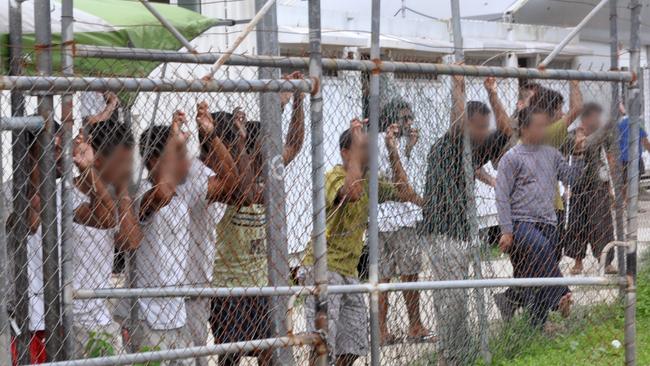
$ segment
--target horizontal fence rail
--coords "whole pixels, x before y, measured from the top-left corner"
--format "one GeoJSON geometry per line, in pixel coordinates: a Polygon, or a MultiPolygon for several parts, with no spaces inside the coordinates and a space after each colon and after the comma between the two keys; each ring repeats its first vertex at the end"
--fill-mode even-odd
{"type": "Polygon", "coordinates": [[[212,80],[208,81],[200,80],[165,79],[128,78],[65,77],[13,76],[0,76],[0,89],[4,90],[27,91],[49,91],[53,92],[90,91],[102,92],[109,91],[164,92],[281,92],[301,91],[309,93],[312,89],[312,80],[212,80]]]}
{"type": "Polygon", "coordinates": [[[113,356],[48,363],[47,366],[108,366],[125,365],[183,359],[198,357],[202,357],[237,352],[245,352],[258,351],[273,348],[278,348],[310,345],[314,344],[320,340],[319,335],[309,334],[299,334],[294,336],[282,337],[215,345],[186,348],[137,353],[138,354],[124,354],[113,356]]]}
{"type": "MultiPolygon", "coordinates": [[[[634,77],[633,73],[624,71],[588,71],[553,69],[544,70],[527,68],[480,66],[384,61],[358,60],[323,58],[323,69],[330,70],[340,70],[372,72],[373,71],[441,75],[457,75],[487,77],[487,76],[532,79],[579,80],[602,81],[631,81],[634,77]]],[[[223,54],[219,53],[205,53],[197,54],[169,51],[123,48],[111,48],[105,47],[76,45],[76,57],[97,58],[201,64],[213,64],[223,54]]],[[[305,57],[262,56],[253,55],[247,56],[233,55],[226,64],[236,66],[280,67],[285,68],[307,68],[309,64],[309,58],[305,57]]]]}
{"type": "MultiPolygon", "coordinates": [[[[430,290],[476,288],[521,287],[568,286],[619,286],[625,284],[624,280],[617,277],[562,277],[558,278],[507,278],[472,280],[432,281],[381,283],[374,286],[370,284],[348,285],[328,285],[328,293],[335,294],[382,292],[390,292],[410,290],[430,290]]],[[[158,289],[148,288],[114,289],[80,289],[75,291],[73,296],[77,299],[112,298],[168,297],[182,296],[191,297],[287,296],[307,293],[314,294],[317,288],[313,286],[288,286],[284,287],[212,288],[162,288],[158,289]]]]}

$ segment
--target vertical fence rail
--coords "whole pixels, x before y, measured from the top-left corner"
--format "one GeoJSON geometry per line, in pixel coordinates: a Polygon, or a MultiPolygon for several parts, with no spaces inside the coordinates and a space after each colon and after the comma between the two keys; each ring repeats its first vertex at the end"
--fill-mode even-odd
{"type": "MultiPolygon", "coordinates": [[[[622,175],[622,168],[619,163],[620,159],[617,159],[616,163],[611,167],[611,172],[610,176],[612,180],[615,198],[614,199],[614,215],[615,237],[616,241],[625,241],[625,220],[624,209],[625,211],[624,182],[625,178],[622,175]]],[[[619,157],[621,152],[618,142],[619,140],[619,132],[616,124],[621,116],[618,107],[621,100],[619,85],[613,85],[611,89],[610,122],[612,127],[610,135],[608,136],[611,149],[614,156],[619,157]]],[[[615,71],[619,70],[618,43],[618,0],[610,0],[610,70],[615,71]]],[[[621,246],[616,248],[619,277],[625,277],[625,248],[621,246]]],[[[625,294],[625,289],[622,285],[619,296],[623,299],[625,294]]]]}
{"type": "MultiPolygon", "coordinates": [[[[49,94],[41,94],[38,98],[38,112],[45,121],[45,125],[38,136],[38,142],[41,148],[41,155],[39,161],[39,168],[41,179],[39,192],[41,199],[41,219],[43,254],[43,271],[45,286],[44,290],[46,327],[51,331],[47,334],[46,349],[48,358],[52,360],[60,360],[62,355],[63,334],[61,320],[61,296],[57,218],[56,162],[54,140],[54,115],[53,96],[49,94]]],[[[35,2],[34,6],[37,72],[41,76],[49,76],[52,72],[52,47],[50,0],[35,2]]]]}
{"type": "MultiPolygon", "coordinates": [[[[10,290],[9,283],[9,269],[7,247],[7,234],[5,229],[5,225],[0,225],[0,314],[0,365],[11,365],[11,331],[8,308],[10,296],[9,295],[10,290]]],[[[4,193],[0,197],[0,213],[4,212],[6,204],[4,193]]],[[[0,157],[0,177],[3,173],[3,162],[0,157]]],[[[2,136],[0,136],[0,152],[2,148],[2,136]]]]}
{"type": "MultiPolygon", "coordinates": [[[[467,200],[467,207],[466,216],[469,223],[470,247],[470,251],[473,261],[473,267],[474,277],[477,279],[482,279],[481,246],[479,235],[475,190],[475,176],[472,158],[472,148],[467,126],[464,126],[463,157],[463,168],[465,179],[465,188],[467,200]]],[[[476,302],[479,324],[479,338],[481,355],[487,364],[491,363],[491,358],[488,342],[488,324],[487,313],[485,305],[485,291],[482,289],[476,289],[476,302]]],[[[452,21],[454,49],[454,61],[461,64],[464,60],[463,41],[459,0],[451,0],[452,21]]],[[[452,121],[454,124],[460,121],[452,121]]]]}
{"type": "Polygon", "coordinates": [[[640,156],[639,146],[642,106],[642,97],[639,84],[640,66],[640,16],[642,6],[638,0],[632,0],[630,4],[631,18],[630,41],[630,70],[638,76],[631,82],[628,93],[629,122],[628,127],[628,173],[627,177],[628,220],[627,225],[628,229],[627,238],[628,244],[626,262],[626,275],[628,284],[627,288],[625,310],[625,363],[630,366],[636,365],[636,304],[636,254],[638,219],[639,162],[640,156]]]}
{"type": "MultiPolygon", "coordinates": [[[[378,227],[378,149],[380,76],[379,72],[372,72],[370,76],[369,105],[369,132],[368,136],[369,146],[369,213],[368,227],[369,271],[369,281],[371,285],[376,285],[379,280],[378,264],[379,258],[378,227]]],[[[373,290],[370,294],[370,365],[381,365],[380,344],[379,313],[379,293],[373,290]]],[[[371,42],[370,57],[373,62],[377,63],[381,62],[380,45],[380,0],[373,0],[371,15],[371,42]]]]}
{"type": "Polygon", "coordinates": [[[320,0],[309,0],[309,26],[310,48],[309,75],[316,84],[310,99],[312,167],[312,216],[313,220],[312,237],[314,256],[315,260],[314,267],[314,280],[317,287],[316,312],[314,328],[318,331],[321,338],[315,349],[316,365],[323,366],[328,365],[328,349],[327,345],[328,327],[328,295],[327,248],[325,232],[326,213],[325,208],[324,182],[325,170],[323,114],[323,99],[321,86],[322,80],[321,15],[321,7],[320,0]]]}
{"type": "MultiPolygon", "coordinates": [[[[260,115],[264,135],[263,154],[265,162],[264,171],[265,190],[264,194],[266,210],[268,278],[270,286],[287,286],[289,276],[288,253],[288,243],[286,239],[286,224],[284,174],[282,127],[282,115],[278,93],[260,93],[260,115]]],[[[262,55],[279,56],[277,17],[277,7],[274,3],[270,10],[265,14],[256,31],[258,53],[262,55]]],[[[287,309],[287,297],[280,296],[271,298],[273,312],[272,321],[275,336],[285,336],[287,331],[285,320],[285,316],[287,309]]],[[[273,355],[274,365],[290,365],[294,363],[292,353],[285,348],[275,348],[273,355]]],[[[278,68],[259,68],[259,79],[277,79],[280,77],[278,68]]],[[[255,5],[258,12],[267,2],[263,0],[256,0],[255,5]]]]}
{"type": "MultiPolygon", "coordinates": [[[[13,289],[13,294],[8,298],[13,300],[12,316],[16,322],[21,333],[16,336],[16,346],[18,354],[18,360],[22,365],[30,362],[28,349],[30,340],[28,325],[28,273],[17,269],[26,267],[27,261],[27,254],[26,243],[29,230],[26,217],[28,205],[28,168],[31,164],[27,158],[28,150],[25,131],[13,131],[12,136],[12,177],[12,194],[14,198],[12,210],[15,214],[14,220],[9,229],[8,253],[11,258],[8,273],[16,280],[13,289]]],[[[22,6],[20,1],[12,0],[9,4],[10,75],[22,75],[22,6]]],[[[18,91],[11,91],[11,112],[14,117],[24,116],[25,102],[22,92],[18,91]]]]}
{"type": "MultiPolygon", "coordinates": [[[[73,113],[73,93],[67,93],[62,96],[61,108],[62,124],[62,168],[63,176],[60,183],[61,189],[61,274],[62,296],[62,326],[64,333],[63,345],[64,349],[64,357],[71,358],[74,353],[74,337],[72,336],[73,322],[73,252],[71,237],[71,232],[73,220],[73,212],[71,190],[73,186],[72,151],[72,140],[74,120],[73,113]]],[[[61,34],[62,40],[61,57],[62,71],[64,76],[74,76],[73,63],[73,44],[74,40],[73,25],[73,0],[62,0],[61,23],[62,27],[61,34]]]]}

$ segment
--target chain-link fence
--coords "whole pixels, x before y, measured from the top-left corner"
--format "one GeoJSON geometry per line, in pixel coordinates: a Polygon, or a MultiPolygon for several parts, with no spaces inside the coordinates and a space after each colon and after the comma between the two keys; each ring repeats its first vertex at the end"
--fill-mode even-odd
{"type": "MultiPolygon", "coordinates": [[[[636,235],[636,226],[626,224],[636,213],[638,147],[634,127],[641,117],[634,101],[622,106],[623,89],[636,87],[631,73],[525,69],[373,60],[320,59],[319,24],[313,26],[311,58],[235,55],[211,78],[202,78],[221,54],[76,46],[74,66],[83,71],[57,78],[41,68],[46,52],[25,50],[12,76],[0,76],[2,211],[5,224],[0,231],[0,262],[3,275],[0,327],[10,363],[28,364],[58,361],[73,365],[164,364],[213,365],[322,364],[441,365],[506,364],[515,358],[534,357],[538,345],[567,349],[598,345],[586,359],[557,360],[561,363],[596,364],[620,348],[633,304],[633,249],[625,250],[627,235],[636,235]],[[34,77],[27,61],[34,59],[41,73],[34,77]]],[[[625,344],[634,345],[634,334],[626,333],[625,344]]]]}

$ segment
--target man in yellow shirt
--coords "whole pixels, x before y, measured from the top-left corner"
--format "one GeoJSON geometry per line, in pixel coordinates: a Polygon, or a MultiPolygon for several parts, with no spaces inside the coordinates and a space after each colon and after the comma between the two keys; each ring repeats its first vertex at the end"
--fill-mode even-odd
{"type": "MultiPolygon", "coordinates": [[[[335,166],[325,176],[327,260],[328,259],[328,283],[332,285],[355,284],[359,283],[357,267],[364,243],[363,235],[367,227],[369,202],[367,173],[368,169],[368,145],[367,136],[363,129],[363,122],[354,118],[349,129],[340,136],[339,143],[343,164],[335,166]]],[[[328,344],[337,365],[352,365],[359,356],[365,356],[368,351],[368,338],[367,309],[363,294],[356,294],[329,295],[328,306],[328,344]]],[[[422,201],[412,189],[400,161],[396,142],[399,126],[391,124],[386,133],[386,144],[393,173],[393,181],[379,180],[379,202],[392,201],[411,202],[421,205],[422,201]]],[[[315,331],[314,327],[316,299],[310,295],[305,306],[308,331],[315,331]]],[[[313,254],[309,253],[304,262],[310,267],[314,262],[313,254]]],[[[307,283],[314,283],[310,272],[307,276],[307,283]]]]}

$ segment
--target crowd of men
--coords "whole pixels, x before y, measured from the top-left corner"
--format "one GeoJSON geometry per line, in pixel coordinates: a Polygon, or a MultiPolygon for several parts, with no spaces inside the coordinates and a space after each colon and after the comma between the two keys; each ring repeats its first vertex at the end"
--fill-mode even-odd
{"type": "MultiPolygon", "coordinates": [[[[488,77],[484,82],[490,106],[480,101],[465,101],[465,79],[454,76],[450,128],[429,147],[426,159],[414,158],[414,147],[420,143],[412,106],[401,97],[384,104],[380,118],[379,191],[380,279],[385,283],[396,277],[413,283],[427,267],[439,281],[469,278],[474,246],[468,216],[470,180],[477,179],[495,188],[500,233],[499,248],[510,256],[514,277],[563,277],[558,264],[564,254],[576,260],[571,273],[581,273],[588,244],[596,257],[614,236],[610,211],[612,167],[620,163],[627,169],[628,119],[619,122],[622,156],[615,160],[603,132],[603,108],[596,103],[583,103],[578,82],[571,82],[569,108],[565,113],[562,94],[532,82],[521,86],[515,111],[511,116],[499,99],[497,80],[488,77]],[[483,167],[491,162],[498,172],[494,178],[483,167]],[[424,192],[417,192],[412,183],[424,180],[424,192]],[[579,119],[578,126],[569,134],[569,126],[579,119]],[[565,188],[564,201],[559,189],[559,180],[565,188]],[[492,113],[497,129],[489,128],[492,113]],[[571,211],[564,209],[570,199],[571,211]]],[[[118,99],[109,93],[104,110],[87,118],[74,142],[72,158],[77,170],[71,189],[74,217],[69,239],[73,246],[73,288],[110,288],[115,248],[135,253],[135,286],[140,288],[207,287],[257,287],[267,285],[266,223],[261,122],[248,120],[244,111],[211,111],[207,102],[198,103],[195,114],[197,137],[186,133],[187,114],[175,111],[170,124],[156,124],[144,130],[137,142],[130,128],[112,116],[118,99]],[[133,190],[134,156],[137,150],[148,175],[133,190]],[[189,156],[187,145],[190,138],[199,138],[199,156],[189,156]]],[[[209,328],[216,344],[272,337],[271,304],[265,296],[207,298],[158,297],[137,299],[138,318],[126,324],[103,299],[74,300],[73,330],[65,336],[74,338],[75,350],[70,359],[135,351],[172,349],[206,345],[209,328]]],[[[338,138],[342,164],[334,166],[325,175],[327,261],[329,285],[359,284],[358,268],[363,251],[368,220],[368,140],[364,120],[355,118],[338,138]]],[[[466,289],[435,291],[434,307],[437,330],[427,329],[422,318],[418,291],[403,292],[409,322],[407,342],[438,341],[440,363],[447,365],[463,364],[475,347],[466,289]]],[[[28,212],[21,216],[30,228],[25,243],[28,256],[30,348],[32,363],[45,361],[44,281],[42,237],[40,187],[42,179],[37,164],[41,151],[33,135],[29,135],[28,212]]],[[[336,365],[349,365],[368,353],[368,311],[363,294],[346,293],[328,296],[328,348],[336,365]]],[[[532,328],[545,328],[550,310],[567,316],[573,301],[569,287],[508,289],[494,298],[503,319],[509,321],[521,307],[527,314],[532,328]]],[[[291,119],[282,153],[284,165],[290,165],[302,148],[305,130],[302,92],[281,95],[282,105],[291,103],[291,119]]],[[[380,331],[383,345],[398,341],[388,323],[389,300],[380,295],[380,331]]],[[[256,356],[261,366],[271,363],[270,350],[220,355],[219,365],[238,365],[242,356],[256,356]]],[[[299,280],[313,285],[313,253],[308,249],[299,280]]],[[[310,295],[304,305],[308,330],[315,331],[316,299],[310,295]]],[[[5,212],[4,218],[10,233],[20,220],[15,213],[5,212]]],[[[207,365],[207,358],[167,362],[174,365],[207,365]]],[[[61,177],[62,143],[56,134],[57,175],[61,177]]],[[[14,181],[2,184],[6,203],[12,203],[14,181]]],[[[615,272],[612,255],[607,257],[607,272],[615,272]]],[[[303,78],[299,72],[290,78],[303,78]]]]}

